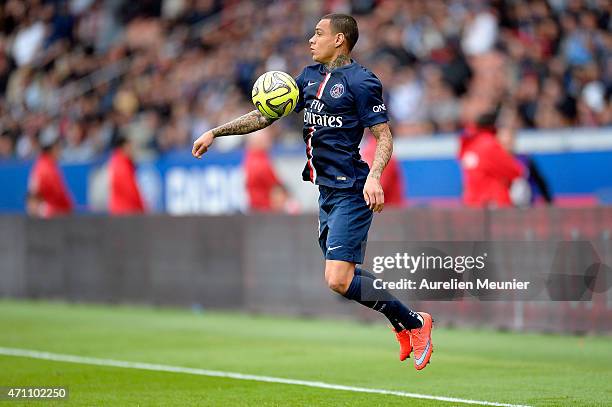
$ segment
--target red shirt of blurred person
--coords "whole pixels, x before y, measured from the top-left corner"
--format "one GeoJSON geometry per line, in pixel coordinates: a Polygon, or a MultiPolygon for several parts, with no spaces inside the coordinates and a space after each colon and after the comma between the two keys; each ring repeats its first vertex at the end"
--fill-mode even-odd
{"type": "Polygon", "coordinates": [[[502,207],[512,206],[509,191],[510,186],[513,180],[523,175],[524,169],[520,162],[502,147],[496,137],[496,131],[492,123],[484,125],[470,125],[465,129],[460,142],[459,158],[463,174],[464,189],[463,194],[464,204],[471,207],[485,207],[489,206],[502,207]]]}
{"type": "Polygon", "coordinates": [[[59,144],[54,140],[50,145],[43,147],[43,151],[36,161],[30,174],[29,185],[29,196],[28,209],[32,215],[48,218],[60,215],[70,214],[73,210],[73,202],[68,190],[57,162],[57,157],[59,154],[59,144]]]}
{"type": "Polygon", "coordinates": [[[245,156],[244,167],[246,178],[246,187],[251,209],[258,211],[268,211],[272,210],[272,201],[271,199],[274,188],[281,185],[277,177],[268,154],[266,150],[254,149],[247,149],[245,156]]]}
{"type": "Polygon", "coordinates": [[[114,215],[122,215],[143,213],[145,210],[144,204],[136,180],[136,169],[133,161],[130,155],[130,145],[127,139],[121,139],[111,156],[109,164],[110,191],[109,212],[114,215]]]}
{"type": "Polygon", "coordinates": [[[250,136],[248,140],[248,145],[245,154],[244,163],[244,167],[246,182],[246,188],[249,200],[249,206],[251,210],[258,211],[270,211],[274,209],[272,203],[272,196],[275,188],[282,185],[278,178],[274,169],[268,153],[272,141],[268,130],[264,129],[250,136]]]}
{"type": "MultiPolygon", "coordinates": [[[[401,169],[398,161],[392,156],[382,174],[380,181],[384,194],[384,199],[385,207],[398,207],[402,206],[404,199],[403,182],[401,169]]],[[[374,137],[370,136],[367,140],[365,145],[361,152],[363,160],[365,160],[371,168],[374,158],[376,149],[376,142],[374,137]]]]}

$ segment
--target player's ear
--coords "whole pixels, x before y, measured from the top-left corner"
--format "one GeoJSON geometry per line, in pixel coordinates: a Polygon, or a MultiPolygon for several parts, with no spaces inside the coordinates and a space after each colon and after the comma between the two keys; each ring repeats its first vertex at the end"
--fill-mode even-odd
{"type": "Polygon", "coordinates": [[[343,33],[337,33],[335,37],[335,47],[337,48],[341,46],[346,41],[345,36],[343,33]]]}

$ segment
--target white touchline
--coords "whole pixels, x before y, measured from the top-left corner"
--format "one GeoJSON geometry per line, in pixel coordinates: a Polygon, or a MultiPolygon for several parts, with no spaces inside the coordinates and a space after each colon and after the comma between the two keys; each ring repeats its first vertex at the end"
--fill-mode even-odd
{"type": "Polygon", "coordinates": [[[366,388],[333,384],[322,382],[299,380],[237,373],[202,369],[176,366],[124,361],[72,355],[61,354],[14,348],[8,348],[0,347],[0,355],[22,357],[62,362],[145,370],[188,374],[264,382],[297,385],[318,388],[366,393],[389,395],[412,398],[434,400],[438,401],[480,405],[506,407],[531,407],[529,406],[474,400],[413,393],[381,389],[366,388]]]}

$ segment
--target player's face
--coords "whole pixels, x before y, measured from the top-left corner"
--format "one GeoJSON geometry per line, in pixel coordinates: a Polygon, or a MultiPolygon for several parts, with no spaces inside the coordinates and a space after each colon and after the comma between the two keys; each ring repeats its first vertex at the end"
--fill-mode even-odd
{"type": "Polygon", "coordinates": [[[334,59],[337,47],[336,46],[337,38],[338,34],[334,34],[331,27],[331,23],[329,19],[322,19],[316,26],[314,35],[309,40],[310,50],[314,61],[321,63],[325,63],[330,62],[334,59]]]}

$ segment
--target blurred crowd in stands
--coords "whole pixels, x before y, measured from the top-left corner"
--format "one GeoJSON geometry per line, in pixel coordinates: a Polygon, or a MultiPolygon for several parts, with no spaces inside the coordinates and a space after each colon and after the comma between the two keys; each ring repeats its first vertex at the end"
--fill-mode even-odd
{"type": "MultiPolygon", "coordinates": [[[[130,138],[136,159],[152,157],[171,150],[187,148],[201,132],[252,109],[249,90],[258,75],[268,70],[283,70],[296,76],[311,61],[306,42],[320,16],[329,12],[351,12],[358,20],[361,35],[353,58],[369,68],[382,80],[396,138],[458,132],[483,113],[501,105],[500,122],[516,128],[550,128],[611,125],[612,43],[609,0],[319,0],[309,1],[287,0],[266,1],[226,0],[7,0],[0,3],[0,158],[32,158],[41,150],[40,139],[60,139],[62,161],[86,161],[110,151],[117,139],[130,138]]],[[[271,127],[275,143],[301,143],[298,114],[271,127]]],[[[243,138],[224,138],[214,145],[218,149],[231,149],[243,144],[243,138]]]]}

